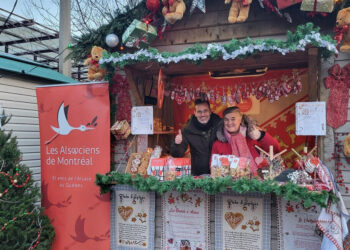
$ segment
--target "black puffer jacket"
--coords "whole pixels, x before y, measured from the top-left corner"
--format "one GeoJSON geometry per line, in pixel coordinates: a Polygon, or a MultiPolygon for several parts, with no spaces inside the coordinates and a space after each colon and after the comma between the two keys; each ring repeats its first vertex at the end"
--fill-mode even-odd
{"type": "Polygon", "coordinates": [[[216,138],[216,131],[218,123],[222,119],[217,115],[212,113],[210,119],[210,123],[211,125],[208,130],[199,129],[194,121],[195,117],[193,116],[188,122],[186,126],[182,131],[183,140],[181,144],[172,143],[170,152],[173,157],[183,157],[189,145],[190,145],[192,175],[196,176],[204,174],[210,174],[209,162],[211,153],[212,146],[216,138]]]}

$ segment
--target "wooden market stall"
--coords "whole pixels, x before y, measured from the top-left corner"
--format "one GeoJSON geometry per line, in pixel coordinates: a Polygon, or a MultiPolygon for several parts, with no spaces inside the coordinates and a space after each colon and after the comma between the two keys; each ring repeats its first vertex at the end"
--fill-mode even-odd
{"type": "MultiPolygon", "coordinates": [[[[283,54],[276,51],[271,51],[247,54],[241,58],[229,59],[207,57],[199,61],[182,59],[177,62],[163,63],[155,59],[143,60],[132,59],[122,67],[126,74],[133,100],[133,106],[144,106],[145,97],[151,96],[152,85],[157,82],[160,68],[165,76],[167,82],[171,83],[175,79],[183,77],[206,76],[213,72],[235,78],[241,77],[232,73],[243,70],[254,72],[258,69],[267,68],[268,71],[281,70],[306,69],[303,81],[303,101],[325,101],[326,97],[322,81],[327,74],[326,63],[321,60],[321,48],[310,44],[305,46],[305,50],[291,51],[283,54]]],[[[160,51],[176,52],[183,51],[197,43],[217,43],[226,42],[232,38],[239,39],[248,37],[265,39],[274,38],[285,40],[286,28],[295,31],[299,24],[298,20],[294,23],[281,22],[279,17],[275,16],[253,9],[247,22],[239,24],[228,24],[227,19],[227,7],[221,2],[212,1],[207,3],[207,11],[204,19],[202,13],[195,11],[192,16],[186,16],[180,21],[173,25],[171,30],[167,32],[162,40],[157,40],[152,45],[160,51]]],[[[173,120],[165,117],[172,117],[175,112],[181,112],[170,99],[170,97],[165,97],[166,102],[161,110],[154,105],[154,116],[166,124],[165,129],[155,130],[154,135],[149,135],[148,142],[149,148],[161,144],[165,149],[173,141],[176,125],[173,120]]],[[[280,200],[272,191],[271,201],[270,249],[279,249],[281,235],[280,222],[277,215],[281,209],[279,205],[280,200]]],[[[164,244],[162,236],[164,225],[164,197],[156,192],[155,199],[155,242],[154,249],[161,249],[164,244]]],[[[159,192],[158,190],[152,189],[151,184],[138,180],[134,182],[122,179],[120,175],[111,173],[105,182],[101,179],[100,186],[106,188],[105,184],[119,184],[118,180],[123,184],[138,186],[140,190],[151,190],[159,192]]],[[[216,196],[212,195],[209,198],[210,215],[209,232],[210,236],[209,249],[215,249],[215,230],[217,221],[216,212],[216,196]]],[[[335,148],[325,148],[324,141],[330,138],[318,137],[317,142],[317,154],[321,160],[328,162],[330,153],[335,148]]],[[[277,107],[283,104],[285,99],[281,98],[280,100],[272,103],[265,104],[264,108],[277,107]]],[[[319,24],[328,32],[333,25],[325,21],[319,24]]],[[[295,128],[285,127],[286,132],[295,137],[295,128]]],[[[293,154],[288,144],[284,143],[284,147],[290,151],[289,158],[293,154]]],[[[294,209],[288,202],[285,209],[294,209]]],[[[292,105],[292,109],[297,100],[293,98],[292,105]]],[[[181,185],[177,182],[176,187],[181,189],[181,185]]],[[[347,62],[347,57],[342,56],[343,60],[347,62]]],[[[172,197],[166,196],[169,203],[172,197]]],[[[154,188],[163,186],[154,184],[154,188]]],[[[136,152],[136,146],[131,152],[136,152]]],[[[320,194],[316,192],[310,196],[320,194]]],[[[119,168],[119,172],[124,170],[119,168]]]]}

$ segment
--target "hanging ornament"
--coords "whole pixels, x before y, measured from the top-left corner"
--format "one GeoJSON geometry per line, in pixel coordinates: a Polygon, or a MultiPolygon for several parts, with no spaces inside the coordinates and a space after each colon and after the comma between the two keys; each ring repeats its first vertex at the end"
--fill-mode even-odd
{"type": "Polygon", "coordinates": [[[209,96],[208,97],[211,103],[215,103],[216,99],[216,96],[214,90],[210,90],[209,92],[209,96]]]}
{"type": "Polygon", "coordinates": [[[246,90],[248,98],[250,97],[251,93],[251,83],[247,84],[249,85],[246,84],[246,90]]]}
{"type": "Polygon", "coordinates": [[[220,104],[221,100],[221,96],[219,91],[217,90],[217,86],[216,88],[215,101],[217,104],[220,104]]]}
{"type": "Polygon", "coordinates": [[[262,98],[263,96],[263,91],[262,93],[263,89],[262,84],[260,84],[256,89],[256,99],[258,100],[262,98]]]}
{"type": "Polygon", "coordinates": [[[200,98],[200,94],[201,90],[198,86],[198,89],[197,87],[195,93],[195,97],[196,99],[200,98]]]}
{"type": "Polygon", "coordinates": [[[175,98],[175,91],[173,89],[171,92],[171,100],[174,100],[175,98]]]}
{"type": "Polygon", "coordinates": [[[230,87],[228,87],[227,92],[227,100],[229,105],[232,106],[233,106],[234,102],[234,98],[232,96],[230,87]]]}
{"type": "Polygon", "coordinates": [[[292,86],[291,88],[290,84],[286,81],[282,83],[282,89],[285,96],[287,97],[290,92],[292,91],[292,86]]]}
{"type": "Polygon", "coordinates": [[[237,86],[235,86],[235,87],[231,93],[233,101],[234,103],[236,99],[237,86]]]}
{"type": "Polygon", "coordinates": [[[190,98],[193,102],[195,100],[195,96],[193,88],[191,87],[189,92],[190,98]]]}
{"type": "Polygon", "coordinates": [[[221,97],[221,103],[224,107],[226,104],[227,98],[224,87],[223,88],[223,93],[221,97]]]}
{"type": "Polygon", "coordinates": [[[242,93],[242,98],[243,100],[248,99],[247,85],[245,83],[244,91],[242,93]]]}
{"type": "Polygon", "coordinates": [[[205,0],[193,0],[190,8],[190,13],[191,15],[196,7],[204,13],[206,13],[206,11],[205,0]]]}
{"type": "Polygon", "coordinates": [[[184,89],[184,93],[185,101],[186,103],[190,102],[190,96],[188,91],[186,87],[184,89]]]}
{"type": "Polygon", "coordinates": [[[155,13],[159,10],[160,6],[160,1],[158,0],[147,0],[146,2],[146,6],[148,10],[154,14],[155,13]]]}
{"type": "Polygon", "coordinates": [[[257,94],[257,90],[255,82],[253,82],[251,88],[251,94],[254,96],[258,95],[257,94]]]}
{"type": "Polygon", "coordinates": [[[240,87],[238,87],[236,92],[235,95],[235,101],[238,105],[241,101],[241,94],[240,87]]]}
{"type": "Polygon", "coordinates": [[[105,39],[105,41],[108,47],[112,48],[117,46],[119,42],[119,39],[117,35],[113,34],[108,34],[105,39]]]}

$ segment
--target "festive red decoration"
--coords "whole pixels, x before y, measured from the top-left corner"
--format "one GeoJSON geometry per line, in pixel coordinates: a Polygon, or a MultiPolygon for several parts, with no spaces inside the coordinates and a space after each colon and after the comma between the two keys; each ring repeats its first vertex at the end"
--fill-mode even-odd
{"type": "Polygon", "coordinates": [[[113,83],[109,91],[113,94],[116,95],[117,101],[117,105],[116,120],[127,120],[130,124],[131,120],[131,110],[132,106],[129,91],[129,86],[128,82],[125,77],[124,77],[119,74],[115,74],[113,78],[114,85],[113,83]]]}
{"type": "Polygon", "coordinates": [[[153,12],[151,13],[155,13],[159,10],[160,6],[160,1],[158,0],[147,0],[146,5],[149,11],[153,12]]]}
{"type": "Polygon", "coordinates": [[[345,123],[347,119],[347,113],[349,96],[350,80],[349,81],[350,73],[350,63],[342,68],[337,64],[334,65],[328,70],[329,76],[324,79],[324,83],[326,88],[330,88],[330,93],[328,102],[327,107],[327,124],[333,128],[337,128],[345,123]]]}
{"type": "Polygon", "coordinates": [[[334,153],[332,153],[332,156],[330,160],[329,158],[329,161],[334,160],[335,162],[335,175],[336,181],[338,185],[345,188],[345,193],[349,193],[349,187],[344,184],[344,180],[341,169],[345,169],[349,165],[343,163],[342,158],[346,160],[348,164],[350,164],[350,163],[347,158],[343,158],[343,153],[342,146],[343,148],[343,143],[341,139],[347,135],[347,133],[334,133],[334,153]]]}
{"type": "MultiPolygon", "coordinates": [[[[1,198],[4,194],[8,193],[9,189],[13,187],[20,188],[24,187],[28,182],[30,178],[30,174],[28,174],[26,175],[26,179],[22,184],[18,185],[17,183],[17,179],[13,179],[12,176],[5,172],[0,172],[0,174],[1,174],[9,178],[11,183],[11,184],[8,189],[5,189],[1,194],[0,192],[0,196],[1,198]]],[[[18,173],[16,173],[16,176],[18,176],[18,173]]]]}
{"type": "Polygon", "coordinates": [[[346,34],[347,33],[349,29],[348,25],[345,25],[341,27],[335,27],[333,31],[336,35],[334,36],[334,40],[336,40],[337,44],[337,48],[339,51],[340,47],[340,44],[343,38],[344,34],[346,34]]]}
{"type": "Polygon", "coordinates": [[[287,8],[288,7],[296,4],[302,2],[302,0],[278,0],[276,1],[278,9],[282,10],[283,9],[287,8]]]}

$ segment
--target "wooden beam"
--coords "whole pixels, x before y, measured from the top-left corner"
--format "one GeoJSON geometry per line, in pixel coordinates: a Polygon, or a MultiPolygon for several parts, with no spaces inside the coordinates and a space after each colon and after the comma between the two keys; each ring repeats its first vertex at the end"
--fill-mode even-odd
{"type": "Polygon", "coordinates": [[[134,79],[133,74],[133,70],[127,67],[124,68],[126,74],[130,89],[133,96],[135,100],[136,104],[136,106],[140,106],[144,103],[138,90],[138,88],[134,79]]]}
{"type": "MultiPolygon", "coordinates": [[[[223,60],[224,59],[213,60],[209,59],[203,60],[200,65],[195,64],[190,62],[182,61],[178,63],[172,63],[162,66],[163,73],[171,77],[174,76],[189,75],[204,74],[208,74],[209,71],[221,71],[219,72],[232,71],[233,69],[240,68],[251,69],[259,67],[267,67],[270,69],[277,69],[294,68],[307,67],[308,61],[308,56],[307,52],[296,52],[294,53],[290,53],[286,55],[282,55],[278,53],[260,53],[245,59],[223,60]]],[[[130,65],[129,67],[141,72],[143,76],[148,75],[154,75],[158,74],[160,66],[156,63],[152,62],[141,63],[130,65]]]]}
{"type": "Polygon", "coordinates": [[[320,92],[319,83],[318,84],[319,77],[320,59],[318,51],[318,48],[309,48],[308,53],[308,89],[309,101],[315,101],[319,100],[320,96],[320,92]]]}
{"type": "MultiPolygon", "coordinates": [[[[320,68],[320,56],[318,48],[314,48],[312,47],[308,49],[308,89],[309,101],[316,101],[320,100],[320,84],[319,80],[320,68]]],[[[324,160],[324,138],[323,136],[319,136],[318,138],[317,136],[317,153],[319,157],[323,162],[324,160]]]]}

